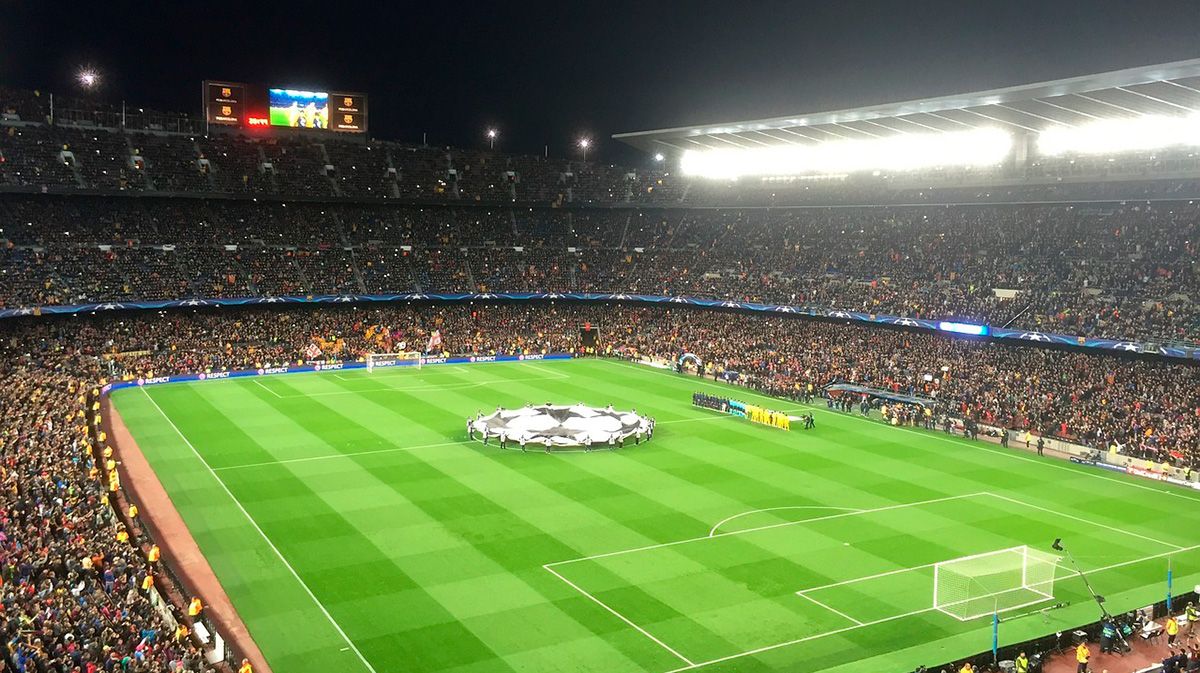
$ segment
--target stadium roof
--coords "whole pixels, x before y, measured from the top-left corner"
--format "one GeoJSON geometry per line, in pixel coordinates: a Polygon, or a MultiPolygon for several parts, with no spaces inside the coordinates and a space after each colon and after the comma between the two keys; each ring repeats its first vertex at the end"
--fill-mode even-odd
{"type": "Polygon", "coordinates": [[[812,144],[830,140],[867,139],[913,132],[963,131],[974,128],[999,127],[1017,135],[1037,132],[1052,127],[1065,128],[1100,119],[1136,118],[1145,115],[1183,116],[1200,111],[1200,59],[1194,59],[985,91],[840,110],[754,120],[616,134],[614,138],[648,152],[767,147],[788,144],[812,144]]]}

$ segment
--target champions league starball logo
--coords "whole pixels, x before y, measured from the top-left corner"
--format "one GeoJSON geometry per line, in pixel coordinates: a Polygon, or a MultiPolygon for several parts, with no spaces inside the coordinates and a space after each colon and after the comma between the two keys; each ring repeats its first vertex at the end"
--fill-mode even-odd
{"type": "Polygon", "coordinates": [[[491,414],[479,416],[469,421],[470,430],[478,438],[498,439],[502,437],[513,444],[532,448],[595,447],[599,448],[614,447],[631,438],[639,440],[650,436],[652,421],[632,410],[622,411],[611,407],[599,408],[582,405],[565,406],[544,404],[513,409],[499,408],[491,414]]]}

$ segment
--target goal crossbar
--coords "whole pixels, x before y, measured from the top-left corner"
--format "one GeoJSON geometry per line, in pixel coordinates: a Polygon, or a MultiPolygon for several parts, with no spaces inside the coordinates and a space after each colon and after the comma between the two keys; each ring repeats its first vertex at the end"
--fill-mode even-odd
{"type": "Polygon", "coordinates": [[[384,353],[371,353],[366,355],[365,362],[369,371],[379,367],[411,366],[420,367],[422,360],[422,354],[415,351],[406,351],[408,352],[384,353]]]}
{"type": "Polygon", "coordinates": [[[1032,606],[1054,599],[1054,583],[1059,557],[1024,546],[1020,546],[952,559],[934,564],[933,608],[958,620],[965,621],[983,616],[1032,606]]]}

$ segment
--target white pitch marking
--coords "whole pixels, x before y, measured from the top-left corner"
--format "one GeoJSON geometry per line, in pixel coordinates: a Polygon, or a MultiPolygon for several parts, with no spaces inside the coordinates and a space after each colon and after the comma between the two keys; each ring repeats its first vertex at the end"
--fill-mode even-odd
{"type": "Polygon", "coordinates": [[[332,616],[327,609],[259,525],[207,461],[143,386],[142,392],[180,438],[191,450],[267,544],[320,610],[364,666],[371,673],[378,673],[332,616]]]}
{"type": "Polygon", "coordinates": [[[381,449],[288,459],[284,459],[246,464],[241,464],[212,468],[217,471],[233,470],[266,466],[278,465],[345,458],[353,458],[359,456],[408,451],[419,449],[452,446],[479,443],[473,440],[460,440],[456,441],[399,447],[390,447],[381,449]]]}
{"type": "Polygon", "coordinates": [[[734,515],[720,521],[711,528],[709,533],[709,537],[713,537],[718,529],[723,525],[738,518],[749,515],[759,513],[775,511],[800,509],[823,510],[837,510],[855,512],[861,512],[861,509],[845,507],[821,506],[783,506],[751,510],[734,515]]]}
{"type": "Polygon", "coordinates": [[[797,592],[796,595],[805,599],[856,624],[862,626],[863,622],[847,614],[809,596],[803,592],[797,592]]]}
{"type": "MultiPolygon", "coordinates": [[[[827,637],[866,627],[936,611],[938,609],[931,607],[886,617],[804,637],[770,645],[674,669],[665,673],[678,673],[761,653],[827,637]]],[[[1177,550],[1173,550],[1093,569],[1087,569],[1088,573],[1098,573],[1165,557],[1200,550],[1200,544],[1177,550]]],[[[903,569],[899,572],[919,569],[919,567],[903,569]]],[[[803,591],[814,591],[823,587],[817,587],[803,591]]],[[[865,578],[860,578],[852,581],[858,581],[865,578]]]]}
{"type": "Polygon", "coordinates": [[[730,536],[741,535],[753,532],[822,521],[852,516],[914,507],[986,495],[983,491],[914,502],[897,504],[875,508],[824,516],[801,521],[783,522],[746,529],[691,538],[604,553],[545,564],[551,567],[644,551],[730,536]]]}
{"type": "Polygon", "coordinates": [[[543,568],[587,598],[591,600],[669,652],[692,667],[697,665],[680,653],[597,598],[563,576],[548,565],[543,565],[543,568]]]}
{"type": "Polygon", "coordinates": [[[262,383],[256,378],[250,380],[261,388],[267,391],[272,394],[278,398],[283,399],[284,397],[277,392],[262,383]]]}
{"type": "MultiPolygon", "coordinates": [[[[954,437],[945,437],[939,434],[901,427],[892,428],[924,437],[950,443],[963,448],[970,448],[1010,458],[1069,472],[1073,474],[1102,480],[1156,493],[1164,494],[1194,502],[1200,502],[1200,498],[1195,498],[1178,491],[1154,488],[1134,481],[1112,478],[1094,471],[1074,468],[1054,462],[1027,457],[1012,452],[992,448],[954,437]]],[[[708,387],[723,390],[738,390],[741,394],[778,403],[784,400],[730,384],[722,384],[698,378],[697,382],[708,387]]],[[[878,425],[875,421],[857,415],[840,413],[823,408],[817,405],[808,405],[807,410],[830,414],[842,418],[850,418],[878,425]]],[[[645,371],[646,368],[632,363],[618,362],[619,364],[645,371]]]]}
{"type": "Polygon", "coordinates": [[[1050,508],[1037,505],[1004,495],[988,492],[990,496],[1027,507],[1095,526],[1121,534],[1135,537],[1177,550],[1185,548],[1183,546],[1161,540],[1148,536],[1088,519],[1076,516],[1050,508]]]}

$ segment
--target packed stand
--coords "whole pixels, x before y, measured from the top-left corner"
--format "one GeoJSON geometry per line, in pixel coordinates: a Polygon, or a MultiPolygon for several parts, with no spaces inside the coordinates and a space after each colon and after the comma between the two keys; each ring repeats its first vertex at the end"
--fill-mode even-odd
{"type": "Polygon", "coordinates": [[[84,344],[63,338],[41,339],[57,330],[23,327],[0,344],[0,372],[4,393],[0,397],[0,449],[4,462],[0,548],[3,554],[3,620],[0,624],[6,643],[4,670],[68,673],[79,671],[126,671],[130,673],[169,673],[211,671],[191,634],[180,604],[169,618],[153,594],[171,582],[157,547],[142,534],[135,509],[117,511],[120,482],[116,456],[107,450],[106,435],[96,421],[96,389],[104,372],[94,353],[104,342],[100,339],[84,344]]]}
{"type": "Polygon", "coordinates": [[[615,356],[673,361],[685,352],[697,354],[714,376],[732,372],[741,383],[774,395],[800,398],[833,383],[847,383],[935,400],[937,415],[1041,434],[1178,466],[1200,467],[1200,367],[1086,352],[1016,346],[868,326],[687,308],[671,309],[562,303],[475,305],[232,311],[125,316],[100,320],[43,320],[3,326],[20,342],[45,343],[71,342],[94,353],[149,352],[113,360],[126,375],[142,377],[226,369],[246,369],[314,359],[306,351],[316,343],[323,358],[362,359],[367,353],[423,349],[433,329],[441,333],[443,351],[461,354],[523,353],[579,350],[579,325],[590,322],[602,331],[601,353],[615,356]]]}

